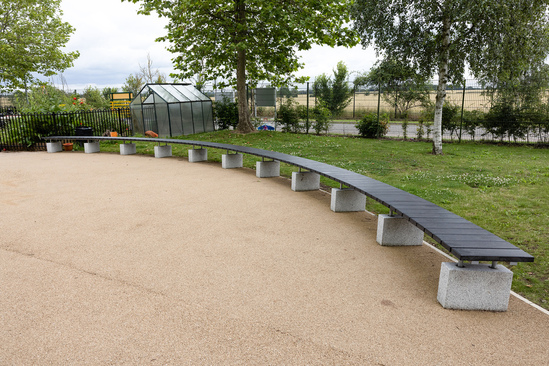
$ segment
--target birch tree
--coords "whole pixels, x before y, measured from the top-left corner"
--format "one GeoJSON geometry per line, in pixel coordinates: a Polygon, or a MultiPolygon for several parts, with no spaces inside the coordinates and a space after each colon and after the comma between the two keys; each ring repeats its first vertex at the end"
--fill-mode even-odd
{"type": "Polygon", "coordinates": [[[442,111],[446,94],[446,88],[449,81],[458,84],[463,84],[466,68],[474,76],[482,80],[492,80],[517,76],[534,65],[542,64],[549,51],[548,40],[548,20],[547,13],[549,0],[392,0],[356,0],[352,8],[355,29],[361,38],[363,46],[374,45],[378,54],[384,57],[402,60],[427,78],[437,75],[438,79],[433,131],[433,154],[442,154],[442,111]]]}
{"type": "Polygon", "coordinates": [[[236,85],[239,115],[238,131],[245,133],[253,130],[247,105],[246,90],[246,81],[263,80],[277,86],[289,84],[294,81],[303,81],[294,77],[294,73],[303,66],[299,61],[297,51],[310,49],[312,44],[321,44],[333,46],[349,46],[358,43],[355,35],[348,25],[350,21],[348,12],[351,0],[183,0],[176,1],[163,0],[125,0],[141,4],[141,13],[148,14],[153,10],[170,21],[167,27],[167,34],[157,40],[170,42],[168,50],[175,54],[173,59],[174,67],[180,73],[171,75],[179,79],[188,79],[197,75],[216,81],[219,87],[236,85]]]}

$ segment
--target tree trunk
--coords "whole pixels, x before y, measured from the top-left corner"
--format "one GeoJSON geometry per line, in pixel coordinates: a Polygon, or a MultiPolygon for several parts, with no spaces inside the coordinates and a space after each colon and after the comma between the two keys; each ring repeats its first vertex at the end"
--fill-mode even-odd
{"type": "Polygon", "coordinates": [[[439,62],[439,80],[437,88],[433,130],[433,154],[438,155],[442,155],[442,112],[446,94],[446,90],[448,79],[449,48],[450,40],[450,20],[448,16],[444,16],[443,20],[442,41],[442,45],[441,56],[439,62]]]}
{"type": "MultiPolygon", "coordinates": [[[[237,127],[237,131],[241,133],[249,133],[253,131],[253,127],[250,120],[250,114],[247,105],[246,80],[246,51],[245,46],[239,45],[237,52],[237,93],[238,105],[239,121],[237,127]]],[[[245,25],[246,23],[246,19],[245,2],[242,0],[236,0],[237,14],[237,19],[240,24],[245,25]]],[[[240,44],[244,43],[246,38],[246,30],[240,30],[237,35],[237,39],[240,44]]]]}

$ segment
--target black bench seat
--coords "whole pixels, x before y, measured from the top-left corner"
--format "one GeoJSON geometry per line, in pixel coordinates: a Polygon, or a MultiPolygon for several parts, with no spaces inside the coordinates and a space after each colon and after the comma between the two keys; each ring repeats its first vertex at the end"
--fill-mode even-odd
{"type": "Polygon", "coordinates": [[[402,216],[440,244],[461,261],[520,262],[534,262],[534,257],[510,243],[457,215],[424,199],[379,181],[351,171],[324,163],[292,155],[245,146],[211,142],[174,139],[152,138],[81,136],[53,136],[42,138],[48,141],[63,140],[98,141],[149,142],[171,144],[180,144],[208,148],[214,148],[257,156],[286,163],[326,177],[354,190],[358,191],[388,207],[393,215],[402,216]]]}

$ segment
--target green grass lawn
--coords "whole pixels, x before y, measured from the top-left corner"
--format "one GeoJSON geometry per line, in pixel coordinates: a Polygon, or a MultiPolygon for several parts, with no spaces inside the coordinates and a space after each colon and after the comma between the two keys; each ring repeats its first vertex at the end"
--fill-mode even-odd
{"type": "MultiPolygon", "coordinates": [[[[534,263],[521,263],[511,268],[515,274],[513,282],[513,290],[549,310],[549,150],[526,146],[503,146],[475,143],[443,144],[444,156],[431,155],[431,143],[388,140],[375,140],[350,137],[335,137],[295,134],[266,131],[241,135],[226,130],[183,137],[190,140],[201,140],[256,147],[308,158],[341,167],[379,180],[419,196],[445,208],[488,230],[532,254],[536,259],[534,263]]],[[[172,144],[173,156],[186,156],[189,146],[172,144]]],[[[367,209],[379,213],[387,212],[386,208],[368,199],[367,209]]],[[[153,154],[153,144],[137,143],[138,153],[153,154]]],[[[224,151],[209,149],[208,160],[219,161],[224,151]]],[[[281,163],[281,175],[290,176],[297,168],[281,163]]],[[[253,169],[258,157],[244,155],[244,165],[253,169]]],[[[118,151],[118,144],[102,143],[102,151],[118,151]]],[[[322,178],[322,184],[337,187],[335,182],[322,178]]]]}

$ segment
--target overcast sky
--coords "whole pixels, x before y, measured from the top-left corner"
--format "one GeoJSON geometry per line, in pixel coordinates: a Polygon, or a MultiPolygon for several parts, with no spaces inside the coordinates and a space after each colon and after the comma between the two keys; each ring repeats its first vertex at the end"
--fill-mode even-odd
{"type": "MultiPolygon", "coordinates": [[[[164,27],[167,21],[154,15],[146,16],[136,14],[140,5],[116,0],[95,0],[91,1],[73,0],[62,0],[63,20],[68,22],[76,29],[66,47],[67,51],[79,50],[80,54],[73,67],[62,73],[70,90],[82,90],[89,85],[101,88],[106,86],[121,87],[128,75],[139,71],[139,64],[146,65],[147,54],[150,54],[154,68],[167,75],[173,71],[171,62],[172,54],[165,49],[166,43],[155,42],[156,38],[165,34],[164,27]]],[[[300,54],[306,67],[297,74],[311,77],[311,80],[322,73],[331,74],[338,61],[344,61],[350,71],[368,71],[375,62],[375,53],[372,49],[364,50],[359,46],[350,49],[313,46],[312,50],[300,54]]],[[[59,80],[53,80],[59,86],[59,80]]]]}

